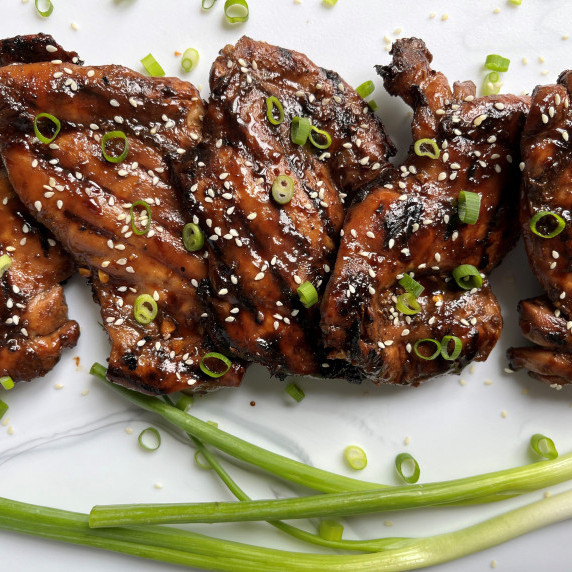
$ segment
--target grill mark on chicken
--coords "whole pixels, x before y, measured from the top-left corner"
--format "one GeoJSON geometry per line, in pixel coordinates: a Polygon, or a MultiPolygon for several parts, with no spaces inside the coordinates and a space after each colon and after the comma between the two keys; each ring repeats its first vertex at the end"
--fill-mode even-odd
{"type": "MultiPolygon", "coordinates": [[[[572,233],[571,229],[572,219],[572,150],[569,135],[572,128],[572,114],[569,103],[572,92],[572,71],[565,71],[560,76],[556,85],[539,86],[533,91],[531,109],[524,130],[521,143],[523,176],[520,206],[520,220],[524,242],[530,265],[546,295],[535,299],[522,301],[519,306],[521,328],[526,338],[541,347],[510,348],[508,352],[510,367],[514,369],[527,369],[532,377],[556,387],[572,383],[572,233]],[[534,234],[530,227],[530,219],[542,210],[557,213],[565,222],[565,229],[554,238],[543,238],[534,234]]],[[[546,233],[553,229],[540,222],[536,228],[546,233]]]]}
{"type": "MultiPolygon", "coordinates": [[[[189,211],[206,233],[211,288],[203,287],[200,292],[213,308],[208,325],[219,343],[238,356],[262,363],[279,375],[291,373],[333,376],[340,374],[347,365],[328,361],[320,342],[318,307],[305,309],[298,299],[296,288],[305,281],[311,282],[321,293],[333,262],[344,214],[343,199],[352,197],[359,187],[374,179],[388,166],[387,157],[394,151],[380,123],[361,98],[336,74],[317,67],[301,54],[245,38],[233,46],[225,47],[211,69],[211,98],[205,115],[203,144],[189,153],[181,170],[180,183],[185,193],[189,211]],[[318,127],[331,133],[332,144],[325,152],[293,144],[290,138],[290,122],[294,116],[308,117],[318,127]],[[295,195],[288,205],[278,206],[271,197],[272,182],[280,174],[288,174],[295,181],[295,195]],[[280,126],[272,126],[266,116],[266,98],[276,96],[284,108],[285,120],[280,126]]],[[[353,376],[350,369],[342,374],[353,376]]]]}
{"type": "Polygon", "coordinates": [[[473,264],[484,274],[489,273],[515,243],[519,231],[514,215],[518,198],[518,142],[528,107],[528,98],[507,95],[476,98],[473,82],[456,83],[451,90],[444,75],[430,69],[431,56],[421,39],[402,39],[393,44],[391,65],[377,67],[390,94],[399,96],[415,110],[412,125],[413,141],[429,137],[437,142],[441,154],[438,160],[411,154],[399,169],[386,170],[377,182],[352,205],[346,217],[338,258],[322,304],[322,329],[331,357],[346,359],[374,381],[401,384],[417,384],[428,377],[458,370],[472,359],[484,360],[495,345],[502,327],[500,308],[485,279],[480,290],[468,292],[460,289],[451,278],[452,270],[460,264],[473,264]],[[417,340],[428,337],[440,340],[445,335],[455,335],[463,341],[463,351],[456,361],[447,361],[439,357],[432,361],[421,360],[411,350],[417,340]],[[405,291],[397,282],[407,272],[426,287],[420,301],[423,310],[414,316],[405,316],[395,309],[397,297],[405,291]],[[480,217],[475,225],[464,224],[458,219],[456,202],[461,189],[481,194],[480,217]]]}
{"type": "MultiPolygon", "coordinates": [[[[12,261],[10,269],[4,273],[0,280],[0,376],[9,376],[16,382],[30,380],[44,375],[54,367],[59,360],[63,349],[75,347],[79,334],[78,323],[68,319],[68,310],[61,282],[67,280],[74,271],[74,265],[72,261],[56,242],[48,230],[36,222],[13,191],[2,164],[0,171],[0,255],[8,254],[12,261]]],[[[0,66],[20,63],[44,61],[57,57],[66,63],[78,58],[76,52],[67,52],[56,43],[51,36],[40,34],[36,36],[19,36],[0,41],[0,66]]]]}
{"type": "Polygon", "coordinates": [[[196,89],[188,83],[173,79],[147,78],[120,66],[80,67],[70,64],[43,63],[0,68],[0,150],[17,193],[38,219],[51,229],[66,249],[72,252],[84,275],[89,275],[96,301],[101,305],[103,321],[111,341],[108,376],[111,381],[148,393],[157,394],[187,389],[198,391],[238,385],[245,369],[237,360],[226,375],[214,380],[200,371],[199,362],[206,353],[215,349],[200,323],[206,307],[198,300],[193,283],[207,278],[207,266],[201,253],[187,253],[180,238],[185,223],[172,182],[171,165],[176,164],[184,149],[192,148],[200,138],[203,107],[196,89]],[[128,158],[120,164],[109,163],[102,157],[101,136],[116,129],[126,132],[130,148],[128,158]],[[40,112],[50,113],[60,118],[62,129],[53,145],[45,145],[34,139],[32,120],[40,112]],[[148,202],[152,212],[150,231],[141,237],[132,232],[129,207],[138,199],[148,202]],[[139,294],[149,294],[157,300],[159,314],[151,324],[143,325],[134,319],[133,306],[139,294]]]}

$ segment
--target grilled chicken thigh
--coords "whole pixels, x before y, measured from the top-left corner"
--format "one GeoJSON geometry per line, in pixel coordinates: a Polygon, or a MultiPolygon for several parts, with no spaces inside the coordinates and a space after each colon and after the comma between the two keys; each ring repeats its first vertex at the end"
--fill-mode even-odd
{"type": "Polygon", "coordinates": [[[205,115],[203,143],[187,154],[180,177],[189,210],[206,235],[210,278],[200,284],[199,292],[212,308],[209,318],[209,331],[214,331],[217,343],[244,359],[261,363],[280,375],[288,373],[353,376],[344,363],[327,360],[320,340],[318,304],[308,309],[300,302],[297,292],[299,286],[308,282],[321,294],[334,263],[345,211],[344,206],[360,186],[372,180],[388,167],[387,158],[394,150],[380,122],[360,96],[334,72],[317,67],[304,55],[243,37],[235,46],[226,46],[213,65],[210,78],[211,98],[205,115]],[[309,141],[303,145],[292,143],[291,122],[296,117],[308,118],[316,128],[326,131],[332,143],[327,147],[324,135],[313,134],[317,143],[328,148],[316,148],[309,141]],[[271,195],[274,182],[281,174],[290,177],[294,186],[293,198],[286,204],[278,204],[271,195]],[[267,116],[267,100],[274,97],[280,103],[271,108],[273,122],[267,116]],[[279,107],[283,107],[283,122],[274,125],[281,119],[279,107]]]}
{"type": "MultiPolygon", "coordinates": [[[[44,375],[53,368],[58,361],[63,349],[75,346],[79,335],[79,327],[76,322],[68,319],[68,311],[61,282],[69,278],[74,270],[72,259],[56,244],[52,234],[36,222],[14,192],[2,165],[0,173],[0,255],[7,255],[11,261],[10,267],[2,274],[0,294],[0,376],[9,376],[15,381],[29,380],[44,375]]],[[[78,54],[65,52],[50,36],[39,35],[12,38],[0,41],[0,67],[11,64],[51,60],[54,55],[63,61],[72,61],[78,54]]]]}
{"type": "MultiPolygon", "coordinates": [[[[95,298],[101,304],[103,321],[112,342],[108,373],[109,380],[149,393],[166,393],[183,389],[203,390],[240,383],[243,366],[235,362],[224,376],[211,379],[199,368],[202,357],[214,349],[200,324],[205,308],[197,298],[195,285],[207,275],[207,266],[202,253],[188,253],[183,244],[182,233],[185,222],[171,180],[170,163],[176,163],[184,150],[194,146],[200,138],[203,106],[196,88],[181,80],[148,78],[120,66],[84,67],[63,63],[40,63],[0,68],[0,150],[16,193],[39,221],[46,225],[73,256],[83,273],[91,276],[95,298]],[[51,144],[42,143],[34,136],[34,120],[41,112],[53,115],[61,122],[61,130],[51,144]],[[118,131],[124,134],[129,147],[125,160],[117,163],[106,160],[101,144],[110,158],[121,156],[126,142],[117,133],[106,146],[104,135],[118,131]],[[139,320],[134,317],[134,304],[150,297],[139,320]],[[157,316],[149,323],[140,323],[153,313],[153,299],[157,305],[157,316]]],[[[211,359],[206,367],[219,374],[219,363],[211,359]]],[[[42,133],[51,134],[48,120],[39,124],[42,133]]]]}
{"type": "MultiPolygon", "coordinates": [[[[430,69],[431,56],[421,39],[405,39],[394,42],[391,65],[377,67],[390,94],[402,97],[414,110],[412,128],[413,140],[433,139],[440,157],[420,156],[413,152],[399,169],[387,169],[375,184],[361,193],[347,215],[338,257],[322,303],[322,329],[331,357],[347,360],[374,381],[401,384],[417,384],[428,377],[459,369],[472,360],[484,360],[495,345],[502,327],[500,308],[484,276],[492,270],[515,243],[518,233],[518,224],[515,215],[518,199],[519,136],[528,110],[528,98],[505,95],[476,98],[473,82],[457,83],[451,89],[444,75],[430,69]],[[433,360],[422,359],[415,350],[415,343],[428,337],[440,342],[446,335],[460,338],[462,349],[457,359],[447,360],[439,355],[433,360]],[[398,280],[407,273],[425,288],[418,300],[421,308],[418,314],[405,315],[396,309],[397,297],[405,292],[398,280]],[[477,193],[482,199],[477,224],[462,224],[458,212],[458,198],[461,190],[477,193]],[[452,278],[453,269],[464,264],[473,265],[483,274],[483,285],[464,291],[452,278]]],[[[437,347],[429,341],[418,348],[421,356],[426,357],[437,347]]],[[[450,356],[454,351],[452,340],[444,352],[450,356]]]]}
{"type": "Polygon", "coordinates": [[[531,267],[547,296],[520,302],[521,327],[525,336],[540,347],[511,348],[508,353],[511,369],[529,369],[532,377],[556,386],[572,383],[572,237],[572,145],[568,138],[572,127],[572,113],[569,104],[572,87],[572,71],[566,71],[558,78],[558,84],[538,87],[533,92],[531,108],[524,130],[521,144],[523,175],[521,197],[520,220],[525,246],[531,267]],[[558,229],[558,219],[551,215],[541,216],[543,212],[557,214],[563,227],[558,229]],[[531,224],[541,236],[533,233],[531,224]]]}

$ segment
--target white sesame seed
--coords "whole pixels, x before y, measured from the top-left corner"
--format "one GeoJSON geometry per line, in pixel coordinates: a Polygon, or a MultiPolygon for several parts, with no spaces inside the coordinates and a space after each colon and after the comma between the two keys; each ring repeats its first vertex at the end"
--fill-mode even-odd
{"type": "Polygon", "coordinates": [[[111,99],[109,103],[110,103],[111,106],[116,107],[120,107],[120,106],[119,102],[115,99],[111,99]]]}

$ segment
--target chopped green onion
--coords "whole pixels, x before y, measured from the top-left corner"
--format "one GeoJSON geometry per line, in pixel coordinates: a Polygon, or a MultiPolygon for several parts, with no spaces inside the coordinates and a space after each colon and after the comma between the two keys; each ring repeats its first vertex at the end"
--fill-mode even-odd
{"type": "Polygon", "coordinates": [[[358,470],[363,470],[367,465],[367,457],[365,451],[361,448],[355,445],[351,445],[346,447],[344,451],[344,457],[349,466],[353,469],[358,470]]]}
{"type": "Polygon", "coordinates": [[[342,540],[343,533],[344,529],[343,525],[336,521],[327,519],[323,519],[320,523],[319,528],[319,536],[326,540],[334,541],[338,541],[342,540]]]}
{"type": "Polygon", "coordinates": [[[453,361],[457,359],[461,353],[463,345],[461,339],[456,336],[448,335],[443,337],[441,341],[441,355],[444,359],[449,361],[453,361]],[[454,343],[453,351],[449,354],[449,347],[450,342],[454,343]]]}
{"type": "Polygon", "coordinates": [[[153,297],[148,294],[141,294],[136,299],[133,308],[134,316],[137,322],[144,325],[148,324],[154,320],[158,313],[158,307],[156,302],[153,297]]]}
{"type": "Polygon", "coordinates": [[[152,217],[151,209],[148,203],[142,200],[138,200],[131,205],[130,209],[131,225],[133,233],[140,236],[145,234],[149,231],[151,223],[152,217]],[[137,227],[135,219],[135,214],[134,209],[139,206],[144,208],[146,212],[146,222],[145,226],[141,230],[137,227]]]}
{"type": "Polygon", "coordinates": [[[558,453],[554,443],[550,438],[544,435],[540,434],[535,434],[531,437],[530,444],[533,451],[544,458],[552,460],[558,458],[558,453]]]}
{"type": "Polygon", "coordinates": [[[198,64],[199,60],[199,53],[196,49],[192,48],[188,48],[183,54],[181,62],[181,66],[184,71],[189,72],[193,70],[198,64]]]}
{"type": "Polygon", "coordinates": [[[52,13],[54,8],[52,3],[51,0],[44,0],[43,3],[46,7],[45,9],[40,9],[39,4],[43,1],[41,0],[35,0],[35,6],[38,13],[40,15],[43,17],[49,17],[52,13]]]}
{"type": "Polygon", "coordinates": [[[226,0],[224,7],[224,10],[226,18],[229,23],[239,23],[246,22],[249,17],[249,9],[248,4],[246,0],[226,0]]]}
{"type": "Polygon", "coordinates": [[[440,155],[440,150],[435,140],[427,138],[423,138],[414,142],[414,151],[416,155],[421,157],[426,156],[432,159],[438,159],[440,155]],[[431,148],[431,150],[424,149],[425,145],[431,148]]]}
{"type": "Polygon", "coordinates": [[[409,275],[405,274],[398,282],[406,291],[414,295],[415,298],[419,297],[422,292],[424,291],[424,287],[409,275]]]}
{"type": "Polygon", "coordinates": [[[312,125],[308,119],[304,117],[295,116],[292,120],[291,125],[291,138],[292,142],[298,145],[303,145],[306,143],[311,130],[312,125]]]}
{"type": "Polygon", "coordinates": [[[161,437],[159,432],[156,428],[152,427],[148,427],[142,431],[139,435],[138,440],[140,447],[145,450],[150,452],[155,451],[160,447],[161,443],[161,437]]]}
{"type": "Polygon", "coordinates": [[[482,92],[485,96],[491,95],[495,95],[499,93],[502,86],[502,82],[500,80],[500,75],[496,72],[492,72],[486,76],[483,83],[482,92]]]}
{"type": "Polygon", "coordinates": [[[522,4],[522,0],[509,0],[510,3],[514,5],[520,5],[522,4]]]}
{"type": "Polygon", "coordinates": [[[9,408],[7,404],[4,401],[0,400],[0,419],[2,419],[2,418],[8,410],[9,408]]]}
{"type": "Polygon", "coordinates": [[[113,163],[120,163],[124,161],[128,154],[129,150],[129,145],[126,134],[123,132],[118,130],[105,133],[101,140],[101,145],[103,156],[106,161],[113,163]],[[109,141],[115,139],[119,139],[123,140],[124,144],[124,148],[120,155],[116,156],[110,155],[106,152],[106,146],[109,141]]]}
{"type": "Polygon", "coordinates": [[[303,390],[297,385],[294,383],[290,383],[286,388],[285,390],[293,399],[299,403],[300,402],[305,398],[305,394],[303,390]]]}
{"type": "Polygon", "coordinates": [[[483,281],[479,271],[474,265],[464,264],[455,268],[452,273],[457,285],[463,289],[468,290],[475,288],[481,288],[483,281]]]}
{"type": "Polygon", "coordinates": [[[3,254],[0,258],[0,277],[11,267],[12,261],[12,260],[9,255],[5,254],[3,254]]]}
{"type": "Polygon", "coordinates": [[[161,77],[165,76],[165,72],[161,66],[150,52],[147,56],[140,60],[145,69],[151,77],[161,77]]]}
{"type": "Polygon", "coordinates": [[[441,344],[437,340],[430,338],[423,338],[425,339],[420,339],[415,342],[413,350],[416,355],[420,358],[426,360],[434,360],[440,355],[441,351],[441,344]],[[434,353],[428,356],[420,352],[419,348],[420,344],[430,343],[434,344],[436,348],[434,353]]]}
{"type": "Polygon", "coordinates": [[[418,482],[420,474],[420,468],[415,458],[408,453],[401,453],[396,456],[395,465],[397,471],[402,480],[409,484],[414,484],[418,482]]]}
{"type": "Polygon", "coordinates": [[[202,9],[205,10],[210,10],[215,4],[217,0],[202,0],[202,9]]]}
{"type": "Polygon", "coordinates": [[[407,292],[398,296],[396,306],[397,310],[406,315],[415,315],[421,311],[421,307],[416,298],[411,292],[407,292]]]}
{"type": "Polygon", "coordinates": [[[182,411],[187,412],[192,406],[194,402],[194,396],[190,395],[183,394],[177,401],[175,406],[182,411]]]}
{"type": "Polygon", "coordinates": [[[481,198],[480,194],[463,190],[459,192],[458,205],[458,216],[462,223],[469,224],[474,224],[477,222],[480,212],[481,198]]]}
{"type": "Polygon", "coordinates": [[[491,54],[487,56],[485,64],[485,68],[497,72],[506,72],[509,68],[510,60],[499,55],[491,54]]]}
{"type": "Polygon", "coordinates": [[[61,124],[60,120],[56,117],[48,113],[40,113],[35,117],[33,125],[35,135],[42,143],[47,144],[53,142],[59,133],[61,128],[61,124]],[[44,118],[50,120],[55,126],[55,131],[52,137],[48,137],[42,134],[39,129],[37,121],[44,118]]]}
{"type": "Polygon", "coordinates": [[[375,89],[375,87],[372,81],[368,80],[360,85],[356,88],[356,91],[359,96],[364,99],[370,95],[372,94],[375,89]]]}
{"type": "Polygon", "coordinates": [[[376,111],[378,109],[378,105],[376,101],[373,99],[372,99],[368,102],[368,106],[372,111],[376,111]]]}
{"type": "Polygon", "coordinates": [[[210,377],[215,378],[221,377],[227,373],[230,369],[232,364],[230,360],[225,356],[217,352],[209,352],[203,356],[200,362],[200,367],[201,371],[210,377]],[[220,362],[224,365],[224,369],[221,371],[216,371],[212,369],[207,365],[206,360],[216,360],[217,366],[220,362]]]}
{"type": "Polygon", "coordinates": [[[531,219],[529,223],[530,228],[534,234],[540,237],[545,238],[553,238],[559,234],[564,230],[566,224],[563,218],[559,215],[553,212],[549,211],[540,211],[534,215],[531,219]],[[552,217],[557,223],[555,227],[552,231],[545,233],[542,232],[537,229],[537,224],[546,217],[552,217]]]}
{"type": "Polygon", "coordinates": [[[266,99],[267,117],[270,123],[274,125],[280,125],[284,120],[284,110],[282,105],[280,101],[275,96],[271,96],[266,99]],[[276,109],[278,113],[278,118],[275,118],[274,113],[274,109],[276,109]]]}
{"type": "Polygon", "coordinates": [[[294,181],[289,175],[278,175],[275,179],[272,186],[272,197],[278,204],[283,205],[289,203],[293,197],[295,189],[294,181]]]}
{"type": "Polygon", "coordinates": [[[310,141],[316,148],[321,149],[326,149],[330,147],[332,142],[331,137],[329,133],[314,126],[311,126],[310,132],[308,137],[310,141]],[[320,136],[323,140],[323,143],[313,137],[313,132],[320,136]]]}
{"type": "Polygon", "coordinates": [[[183,229],[182,236],[184,246],[186,250],[190,252],[194,252],[199,250],[203,247],[205,239],[204,238],[204,234],[198,225],[193,223],[187,223],[183,229]]]}
{"type": "Polygon", "coordinates": [[[328,5],[329,6],[334,6],[336,5],[338,0],[322,0],[324,4],[328,5]]]}
{"type": "Polygon", "coordinates": [[[297,288],[297,292],[301,302],[305,306],[303,307],[309,308],[318,302],[318,294],[314,286],[308,281],[306,281],[297,288]]]}
{"type": "Polygon", "coordinates": [[[2,376],[4,377],[0,377],[0,384],[3,388],[4,390],[8,390],[13,389],[15,385],[13,379],[9,376],[2,376]]]}
{"type": "Polygon", "coordinates": [[[208,470],[212,470],[213,467],[211,465],[204,457],[201,452],[202,451],[196,451],[195,455],[194,456],[195,462],[201,469],[208,470]]]}

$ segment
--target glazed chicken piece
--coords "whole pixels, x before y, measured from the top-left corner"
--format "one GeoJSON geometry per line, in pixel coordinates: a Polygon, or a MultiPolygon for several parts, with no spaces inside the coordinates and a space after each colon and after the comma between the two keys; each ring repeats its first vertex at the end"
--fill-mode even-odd
{"type": "MultiPolygon", "coordinates": [[[[413,140],[432,139],[438,148],[423,147],[419,150],[439,157],[419,156],[413,151],[399,169],[387,170],[375,184],[363,191],[348,212],[336,264],[322,303],[322,330],[331,357],[347,360],[375,382],[415,385],[429,377],[458,370],[472,360],[485,360],[501,333],[502,321],[499,306],[487,283],[486,276],[514,244],[518,235],[518,224],[513,213],[517,210],[519,175],[519,138],[528,108],[528,98],[505,95],[476,98],[473,82],[457,83],[451,89],[444,75],[430,69],[431,56],[421,39],[401,39],[393,44],[391,65],[377,67],[390,94],[402,97],[413,109],[413,140]],[[420,312],[407,316],[397,309],[398,296],[406,292],[398,281],[407,273],[425,288],[418,300],[420,312]],[[480,214],[475,225],[461,222],[458,210],[458,197],[461,190],[481,195],[480,214]],[[428,338],[441,342],[445,336],[455,336],[462,342],[462,350],[456,359],[445,359],[437,353],[435,360],[424,359],[438,347],[430,342],[420,343],[417,356],[415,342],[428,338]],[[452,278],[453,269],[465,264],[475,266],[482,275],[482,287],[464,290],[452,278]]],[[[454,340],[450,340],[444,353],[449,357],[455,353],[454,340]]]]}
{"type": "MultiPolygon", "coordinates": [[[[334,72],[319,68],[304,55],[243,37],[235,46],[225,46],[212,67],[210,80],[211,98],[205,115],[202,144],[187,154],[180,177],[189,211],[206,235],[210,280],[200,284],[199,293],[213,307],[209,319],[209,330],[214,332],[218,344],[241,358],[263,364],[276,374],[352,375],[326,359],[320,340],[318,304],[306,310],[300,301],[296,288],[308,281],[321,294],[334,261],[344,214],[344,204],[360,186],[375,178],[387,165],[386,158],[394,152],[380,122],[358,94],[334,72]],[[319,150],[308,141],[304,146],[291,141],[291,123],[294,117],[308,118],[314,126],[329,133],[332,145],[319,150]],[[294,186],[293,198],[286,204],[278,204],[271,195],[274,182],[281,174],[290,177],[294,186]],[[283,110],[283,121],[275,126],[267,116],[267,99],[276,98],[283,110]]],[[[279,122],[279,108],[275,106],[272,117],[279,122]]],[[[323,145],[325,137],[315,134],[316,141],[323,145]]]]}
{"type": "MultiPolygon", "coordinates": [[[[68,319],[68,310],[61,283],[70,277],[75,268],[72,260],[56,243],[52,234],[36,222],[15,194],[2,165],[0,169],[0,256],[8,256],[11,261],[10,268],[2,273],[0,296],[0,376],[9,376],[15,381],[29,380],[44,375],[53,368],[60,358],[63,349],[75,346],[79,335],[79,327],[76,322],[68,319]]],[[[0,67],[8,64],[50,60],[54,55],[64,61],[72,61],[78,54],[66,52],[49,36],[39,35],[12,38],[0,41],[0,67]]]]}
{"type": "Polygon", "coordinates": [[[523,176],[520,209],[520,221],[526,250],[531,267],[547,296],[521,302],[519,306],[521,327],[525,336],[539,347],[512,348],[507,351],[511,369],[528,369],[532,377],[558,387],[572,382],[572,346],[571,342],[572,316],[572,214],[572,149],[569,137],[572,126],[572,112],[569,107],[570,95],[572,91],[572,70],[561,73],[557,85],[538,86],[533,93],[530,113],[526,122],[521,143],[523,176]],[[563,228],[558,229],[558,219],[551,215],[541,216],[543,212],[559,216],[563,228]],[[533,233],[531,224],[541,236],[533,233]]]}
{"type": "MultiPolygon", "coordinates": [[[[201,253],[188,253],[183,244],[182,233],[185,222],[171,181],[171,170],[167,162],[176,163],[184,150],[194,146],[200,138],[203,106],[196,88],[178,79],[147,78],[120,66],[82,67],[72,64],[40,63],[0,68],[0,150],[16,193],[39,221],[46,225],[75,259],[83,274],[91,276],[95,298],[101,305],[103,322],[112,342],[108,373],[110,380],[152,395],[186,389],[200,391],[239,384],[244,369],[237,361],[223,377],[209,377],[200,368],[201,360],[214,349],[199,322],[205,309],[196,296],[195,284],[206,277],[207,267],[201,253]],[[61,122],[61,130],[51,144],[43,143],[34,136],[34,120],[41,112],[53,115],[61,122]],[[121,134],[106,143],[106,134],[120,131],[127,138],[128,150],[121,134]],[[128,156],[121,162],[111,162],[126,150],[128,156]],[[134,305],[145,304],[134,313],[134,305]]],[[[41,132],[49,139],[55,127],[48,119],[37,122],[41,132]]],[[[206,358],[205,365],[216,374],[221,373],[220,362],[206,358]]]]}

